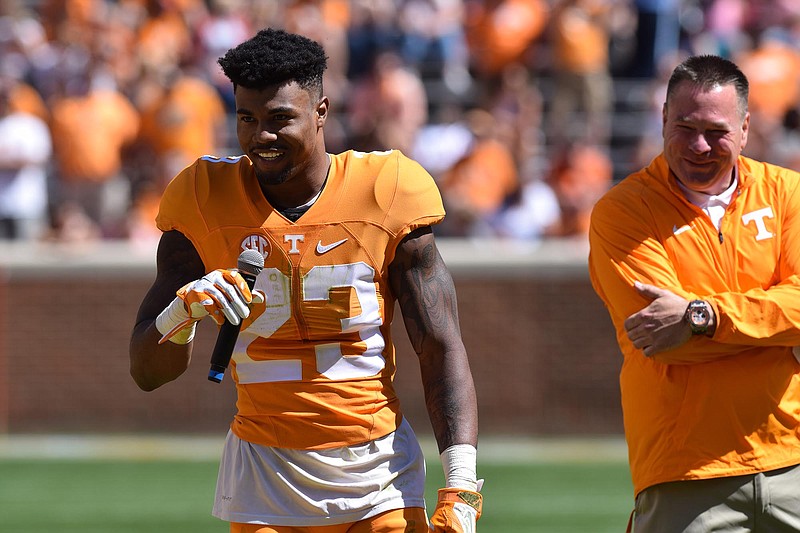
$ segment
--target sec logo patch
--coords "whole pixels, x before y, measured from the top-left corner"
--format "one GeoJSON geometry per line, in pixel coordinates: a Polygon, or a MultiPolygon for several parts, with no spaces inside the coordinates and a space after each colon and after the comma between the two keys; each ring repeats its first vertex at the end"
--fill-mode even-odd
{"type": "Polygon", "coordinates": [[[249,249],[255,250],[261,253],[265,259],[268,257],[271,251],[271,245],[269,241],[265,236],[257,234],[246,236],[241,243],[241,248],[243,251],[249,249]]]}

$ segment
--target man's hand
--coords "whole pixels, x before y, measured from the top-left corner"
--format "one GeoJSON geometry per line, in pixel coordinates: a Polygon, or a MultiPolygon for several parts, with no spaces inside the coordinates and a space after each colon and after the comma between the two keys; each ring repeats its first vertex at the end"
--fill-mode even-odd
{"type": "Polygon", "coordinates": [[[438,499],[436,508],[431,518],[431,533],[476,533],[476,520],[480,517],[482,510],[482,495],[477,492],[455,488],[444,488],[438,490],[438,499]]]}
{"type": "Polygon", "coordinates": [[[687,342],[692,336],[691,327],[683,320],[689,301],[684,298],[669,291],[651,285],[635,282],[634,287],[640,295],[653,300],[647,306],[625,320],[624,325],[628,337],[633,343],[635,347],[641,349],[647,357],[657,353],[678,347],[687,342]]]}
{"type": "Polygon", "coordinates": [[[200,279],[190,283],[178,290],[177,295],[184,303],[190,317],[196,321],[208,315],[212,317],[218,325],[222,325],[226,320],[237,326],[243,318],[247,318],[250,312],[249,305],[253,300],[253,295],[243,277],[235,270],[218,269],[207,274],[200,279]]]}
{"type": "Polygon", "coordinates": [[[211,316],[218,325],[222,325],[226,319],[234,325],[240,324],[242,319],[249,317],[251,303],[264,303],[264,296],[258,291],[251,291],[243,277],[234,269],[218,269],[207,274],[201,278],[187,284],[177,291],[177,298],[157,317],[156,326],[163,336],[158,343],[170,340],[182,344],[188,342],[193,335],[193,330],[186,331],[206,316],[211,316]]]}

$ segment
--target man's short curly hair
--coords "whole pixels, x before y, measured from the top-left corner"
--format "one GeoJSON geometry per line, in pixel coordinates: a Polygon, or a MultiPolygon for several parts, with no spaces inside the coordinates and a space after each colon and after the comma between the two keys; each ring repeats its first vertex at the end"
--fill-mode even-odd
{"type": "Polygon", "coordinates": [[[260,31],[252,38],[227,51],[218,61],[224,73],[236,87],[259,90],[269,86],[294,81],[306,89],[316,89],[322,92],[322,78],[327,65],[327,56],[319,43],[302,36],[270,28],[260,31]]]}

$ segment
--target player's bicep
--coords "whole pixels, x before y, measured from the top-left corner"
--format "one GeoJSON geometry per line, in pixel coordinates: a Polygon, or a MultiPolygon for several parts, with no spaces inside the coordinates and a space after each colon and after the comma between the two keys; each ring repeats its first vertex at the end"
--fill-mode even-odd
{"type": "Polygon", "coordinates": [[[412,232],[399,244],[395,257],[389,270],[391,287],[398,300],[408,335],[414,349],[420,355],[425,348],[440,350],[446,349],[450,341],[456,341],[461,338],[458,326],[457,306],[455,289],[449,272],[437,249],[431,228],[425,227],[412,232]]]}
{"type": "Polygon", "coordinates": [[[157,271],[155,280],[143,300],[137,316],[137,323],[149,319],[154,319],[174,298],[177,290],[187,283],[201,277],[205,274],[205,268],[202,260],[191,241],[178,231],[173,230],[163,233],[159,243],[156,258],[157,271]]]}

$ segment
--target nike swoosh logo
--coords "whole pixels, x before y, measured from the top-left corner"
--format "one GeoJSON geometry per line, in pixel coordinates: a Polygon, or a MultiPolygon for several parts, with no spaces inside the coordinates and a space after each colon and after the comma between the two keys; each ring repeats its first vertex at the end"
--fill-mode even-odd
{"type": "Polygon", "coordinates": [[[673,234],[678,236],[681,232],[682,233],[691,229],[691,226],[687,225],[684,225],[679,228],[676,224],[673,227],[673,234]]]}
{"type": "Polygon", "coordinates": [[[316,247],[316,251],[318,254],[322,254],[326,253],[339,246],[346,242],[348,239],[347,238],[331,243],[327,245],[323,245],[321,240],[317,243],[316,247]]]}

